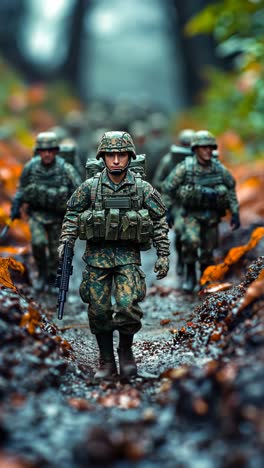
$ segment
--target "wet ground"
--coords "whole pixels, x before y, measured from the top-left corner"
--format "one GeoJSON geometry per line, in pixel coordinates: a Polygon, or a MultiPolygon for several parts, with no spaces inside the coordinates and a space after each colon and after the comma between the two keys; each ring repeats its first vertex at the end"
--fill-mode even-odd
{"type": "Polygon", "coordinates": [[[233,272],[229,280],[233,285],[227,290],[213,294],[187,295],[180,290],[180,279],[175,276],[175,258],[173,254],[168,279],[157,282],[151,272],[155,259],[152,251],[143,255],[143,266],[148,278],[148,294],[142,305],[144,316],[142,329],[135,337],[134,351],[140,375],[129,382],[119,381],[96,383],[93,378],[98,356],[95,340],[89,329],[85,307],[77,296],[81,265],[81,245],[77,245],[71,287],[63,321],[58,321],[54,316],[56,297],[45,294],[35,296],[30,285],[20,285],[21,295],[4,288],[0,290],[1,311],[0,320],[2,347],[0,362],[0,441],[0,467],[60,467],[71,468],[102,466],[148,468],[154,466],[194,468],[207,467],[263,467],[264,430],[264,322],[263,318],[264,298],[260,293],[254,301],[240,311],[239,307],[248,287],[258,276],[264,265],[260,244],[233,272]]]}

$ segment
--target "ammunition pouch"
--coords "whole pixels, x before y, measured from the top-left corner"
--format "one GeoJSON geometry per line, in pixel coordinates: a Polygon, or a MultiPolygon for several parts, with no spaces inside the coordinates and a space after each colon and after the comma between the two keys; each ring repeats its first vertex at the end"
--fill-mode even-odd
{"type": "Polygon", "coordinates": [[[78,220],[79,230],[79,239],[90,241],[88,240],[98,241],[102,240],[111,241],[115,241],[119,240],[126,241],[130,241],[137,244],[144,245],[144,249],[148,250],[151,241],[153,230],[153,225],[148,210],[144,209],[138,210],[140,211],[131,210],[121,214],[121,210],[117,208],[111,208],[108,210],[87,210],[80,215],[78,220]]]}
{"type": "Polygon", "coordinates": [[[105,240],[118,240],[119,228],[119,222],[120,210],[116,208],[111,208],[108,213],[106,219],[106,225],[105,240]]]}
{"type": "Polygon", "coordinates": [[[184,208],[202,208],[202,199],[201,186],[200,186],[188,184],[187,185],[183,185],[179,190],[179,197],[184,208]]]}
{"type": "Polygon", "coordinates": [[[24,191],[24,201],[30,204],[31,207],[38,209],[49,210],[54,212],[63,213],[66,211],[66,207],[68,199],[70,195],[69,191],[67,187],[63,186],[59,188],[53,187],[48,187],[44,185],[39,185],[32,183],[27,186],[24,191]]]}

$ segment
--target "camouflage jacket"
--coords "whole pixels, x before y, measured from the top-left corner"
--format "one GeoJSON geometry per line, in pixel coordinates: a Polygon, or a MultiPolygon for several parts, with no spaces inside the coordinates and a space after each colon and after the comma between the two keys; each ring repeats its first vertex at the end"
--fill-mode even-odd
{"type": "Polygon", "coordinates": [[[67,201],[75,189],[80,185],[81,181],[80,177],[72,165],[67,163],[61,158],[57,156],[56,157],[53,165],[43,165],[40,156],[35,156],[25,165],[20,178],[19,187],[16,195],[20,198],[22,203],[28,203],[29,207],[29,216],[40,222],[48,224],[61,221],[65,213],[67,201]]]}
{"type": "Polygon", "coordinates": [[[166,154],[163,157],[159,163],[154,175],[153,182],[154,187],[159,191],[161,191],[162,183],[165,179],[176,166],[177,165],[184,160],[186,156],[190,156],[192,153],[189,148],[172,145],[170,151],[166,154]]]}
{"type": "MultiPolygon", "coordinates": [[[[119,241],[86,242],[86,249],[83,258],[87,264],[98,267],[105,268],[134,263],[140,264],[140,248],[136,244],[119,241]]],[[[157,252],[157,256],[169,256],[168,226],[165,217],[165,206],[161,200],[160,195],[148,182],[142,180],[143,198],[143,208],[147,209],[153,224],[153,231],[152,242],[157,252]]],[[[91,192],[94,178],[91,178],[82,183],[78,189],[73,194],[68,203],[67,210],[64,219],[61,233],[60,242],[67,240],[74,242],[78,236],[78,219],[80,214],[91,207],[92,202],[91,197],[91,192]]],[[[114,192],[122,193],[122,190],[127,190],[128,184],[135,184],[135,177],[132,172],[128,169],[126,176],[120,184],[114,184],[109,178],[106,170],[104,168],[101,180],[102,190],[110,195],[114,192]]]]}
{"type": "Polygon", "coordinates": [[[231,173],[217,159],[212,159],[209,166],[202,166],[197,160],[196,156],[187,158],[174,169],[165,180],[162,185],[162,190],[166,197],[166,204],[167,208],[173,207],[175,197],[181,200],[183,199],[183,194],[188,194],[189,198],[188,206],[184,205],[186,214],[191,214],[204,221],[209,220],[218,222],[221,217],[225,214],[226,211],[216,206],[206,206],[198,203],[202,200],[202,191],[203,187],[209,187],[215,190],[220,199],[223,192],[228,200],[228,208],[232,214],[238,213],[239,207],[235,190],[235,180],[231,173]]]}

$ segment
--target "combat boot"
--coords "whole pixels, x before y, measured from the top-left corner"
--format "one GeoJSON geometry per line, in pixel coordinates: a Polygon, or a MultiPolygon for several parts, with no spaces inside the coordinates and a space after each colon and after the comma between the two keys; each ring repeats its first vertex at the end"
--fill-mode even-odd
{"type": "Polygon", "coordinates": [[[34,281],[34,287],[35,291],[39,292],[43,292],[45,288],[46,283],[46,279],[45,275],[39,274],[38,278],[34,281]]]}
{"type": "Polygon", "coordinates": [[[42,246],[38,247],[34,245],[32,245],[32,252],[35,262],[36,267],[38,272],[38,277],[33,283],[35,291],[39,292],[43,292],[46,286],[47,276],[47,266],[45,254],[45,247],[42,246]]]}
{"type": "Polygon", "coordinates": [[[48,283],[47,289],[48,293],[53,294],[57,294],[58,292],[58,290],[55,285],[56,276],[54,275],[49,275],[47,281],[47,285],[48,283]]]}
{"type": "Polygon", "coordinates": [[[196,285],[196,276],[195,263],[191,263],[193,264],[186,264],[185,282],[184,283],[182,288],[185,292],[192,293],[196,285]]]}
{"type": "Polygon", "coordinates": [[[129,378],[137,375],[137,366],[134,357],[132,349],[133,335],[128,335],[120,333],[120,338],[118,351],[119,361],[119,369],[121,378],[129,378]]]}
{"type": "Polygon", "coordinates": [[[177,256],[176,268],[176,272],[178,276],[182,276],[183,274],[184,269],[184,265],[182,253],[181,248],[176,248],[177,256]]]}
{"type": "Polygon", "coordinates": [[[113,332],[103,332],[105,333],[95,334],[96,338],[99,349],[100,354],[99,359],[99,367],[94,376],[96,380],[103,380],[103,379],[107,380],[113,378],[117,373],[117,369],[114,355],[113,346],[113,332]]]}

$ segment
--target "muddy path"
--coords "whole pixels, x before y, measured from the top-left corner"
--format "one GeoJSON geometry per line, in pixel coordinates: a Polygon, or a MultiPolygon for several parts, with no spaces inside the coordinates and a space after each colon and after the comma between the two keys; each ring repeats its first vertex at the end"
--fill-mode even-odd
{"type": "Polygon", "coordinates": [[[0,289],[1,311],[0,320],[2,348],[0,360],[0,435],[0,466],[22,467],[59,467],[71,468],[101,466],[149,468],[153,466],[197,468],[204,467],[263,467],[264,375],[264,303],[262,293],[238,314],[238,305],[264,266],[264,257],[260,256],[263,247],[262,243],[231,272],[229,289],[211,295],[183,294],[180,288],[180,279],[176,277],[174,252],[171,261],[171,268],[167,279],[157,282],[152,272],[155,257],[152,251],[143,256],[143,268],[147,275],[148,294],[142,305],[144,315],[142,328],[135,338],[134,351],[140,375],[130,381],[95,382],[93,378],[97,363],[98,351],[88,325],[86,307],[77,296],[82,267],[81,246],[77,245],[72,279],[63,321],[57,321],[55,313],[56,297],[43,294],[36,296],[30,285],[20,285],[21,294],[0,289]]]}

